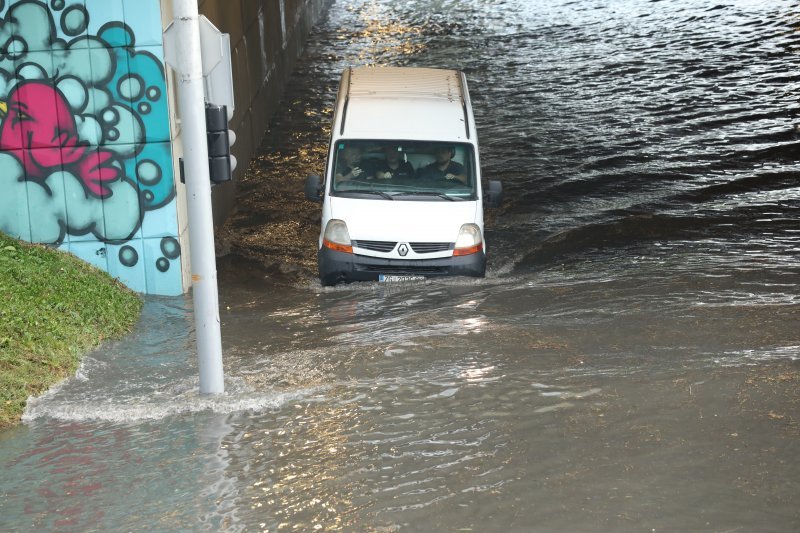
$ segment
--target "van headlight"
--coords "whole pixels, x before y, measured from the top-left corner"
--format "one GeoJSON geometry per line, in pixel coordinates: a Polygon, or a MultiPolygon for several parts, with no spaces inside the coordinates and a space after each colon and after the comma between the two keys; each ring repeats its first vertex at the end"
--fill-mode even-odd
{"type": "Polygon", "coordinates": [[[470,223],[461,226],[455,245],[453,256],[463,256],[481,252],[483,248],[482,236],[480,228],[476,224],[470,223]]]}
{"type": "Polygon", "coordinates": [[[337,219],[330,219],[327,224],[323,236],[323,246],[335,251],[347,253],[352,253],[352,246],[347,227],[344,221],[337,219]]]}

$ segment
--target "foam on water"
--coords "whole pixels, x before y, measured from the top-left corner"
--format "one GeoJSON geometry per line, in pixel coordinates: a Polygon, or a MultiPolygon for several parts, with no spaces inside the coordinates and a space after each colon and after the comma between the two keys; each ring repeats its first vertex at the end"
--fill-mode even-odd
{"type": "Polygon", "coordinates": [[[216,395],[202,395],[198,393],[187,393],[181,397],[152,399],[148,398],[124,397],[108,398],[105,402],[93,403],[86,403],[78,401],[63,401],[58,396],[58,389],[54,389],[42,396],[29,398],[22,420],[27,424],[42,418],[50,418],[62,421],[100,421],[124,423],[131,423],[164,419],[172,416],[204,413],[227,414],[238,412],[258,412],[278,409],[291,402],[301,400],[308,400],[320,394],[320,388],[285,392],[263,393],[224,393],[216,395]]]}
{"type": "Polygon", "coordinates": [[[226,377],[225,392],[218,394],[200,394],[198,377],[184,377],[163,383],[149,383],[145,374],[123,383],[100,383],[111,364],[91,357],[86,357],[74,377],[63,381],[38,397],[29,397],[22,418],[23,422],[28,423],[44,418],[50,418],[62,421],[100,421],[126,423],[157,420],[179,415],[206,413],[227,414],[246,411],[257,412],[278,409],[290,402],[301,400],[309,401],[324,393],[324,386],[272,390],[251,386],[243,377],[226,377]]]}

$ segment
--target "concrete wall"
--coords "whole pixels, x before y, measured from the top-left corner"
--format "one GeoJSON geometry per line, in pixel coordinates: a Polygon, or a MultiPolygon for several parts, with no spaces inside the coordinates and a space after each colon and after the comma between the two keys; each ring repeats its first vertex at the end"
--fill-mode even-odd
{"type": "MultiPolygon", "coordinates": [[[[215,227],[219,227],[235,207],[236,180],[244,174],[251,159],[257,153],[266,130],[269,119],[276,111],[281,95],[310,29],[333,0],[199,0],[199,10],[221,31],[230,35],[234,89],[235,113],[228,125],[237,135],[232,151],[238,162],[232,182],[213,186],[212,201],[215,227]]],[[[183,251],[182,278],[186,291],[191,285],[190,255],[184,185],[176,183],[180,246],[183,251]]],[[[178,176],[178,160],[183,152],[180,122],[177,111],[174,73],[168,68],[167,78],[170,89],[170,121],[173,134],[174,172],[178,176]]],[[[162,0],[162,9],[165,26],[172,20],[171,1],[162,0]]]]}
{"type": "Polygon", "coordinates": [[[269,119],[276,110],[284,87],[311,28],[331,2],[331,0],[200,0],[199,10],[223,32],[230,33],[234,74],[235,112],[230,124],[238,137],[232,151],[238,160],[234,182],[213,187],[213,195],[215,225],[220,225],[235,206],[235,179],[242,176],[250,160],[260,147],[269,119]]]}

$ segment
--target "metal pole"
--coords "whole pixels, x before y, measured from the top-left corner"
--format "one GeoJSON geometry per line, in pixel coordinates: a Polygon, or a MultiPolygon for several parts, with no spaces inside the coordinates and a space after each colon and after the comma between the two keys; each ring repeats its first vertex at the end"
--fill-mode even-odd
{"type": "Polygon", "coordinates": [[[217,281],[207,143],[206,134],[204,88],[197,0],[173,0],[174,22],[176,32],[178,88],[187,200],[195,322],[199,369],[200,393],[222,393],[224,388],[217,281]]]}

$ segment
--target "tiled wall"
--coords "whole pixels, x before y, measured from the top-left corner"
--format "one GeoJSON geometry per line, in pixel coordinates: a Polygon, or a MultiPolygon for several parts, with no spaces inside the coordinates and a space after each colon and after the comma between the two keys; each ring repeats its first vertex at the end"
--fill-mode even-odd
{"type": "Polygon", "coordinates": [[[0,197],[0,230],[28,241],[53,244],[105,270],[141,293],[174,295],[182,293],[181,260],[166,85],[163,61],[161,8],[159,0],[0,0],[0,197]]]}
{"type": "MultiPolygon", "coordinates": [[[[54,245],[106,270],[139,293],[178,295],[190,287],[190,276],[184,187],[175,181],[177,157],[182,153],[180,129],[165,79],[162,40],[162,20],[171,20],[171,0],[0,0],[0,231],[25,240],[54,245]]],[[[200,11],[231,37],[236,112],[230,124],[238,136],[233,151],[239,162],[234,176],[241,176],[258,148],[307,33],[331,0],[199,0],[200,11]]],[[[215,224],[220,225],[235,204],[235,181],[213,188],[215,224]]]]}

